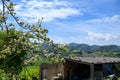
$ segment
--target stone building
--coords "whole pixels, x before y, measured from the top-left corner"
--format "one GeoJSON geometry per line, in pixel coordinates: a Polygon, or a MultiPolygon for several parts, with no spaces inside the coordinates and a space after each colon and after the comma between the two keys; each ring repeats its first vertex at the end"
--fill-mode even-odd
{"type": "Polygon", "coordinates": [[[120,66],[117,64],[120,64],[120,60],[119,58],[103,57],[75,57],[73,58],[67,57],[65,58],[64,67],[64,80],[87,80],[85,79],[89,80],[90,79],[95,80],[93,79],[98,80],[102,80],[103,77],[107,77],[111,75],[118,75],[120,74],[119,70],[120,72],[120,66]]]}
{"type": "Polygon", "coordinates": [[[59,63],[57,64],[45,65],[41,67],[41,80],[44,80],[42,79],[46,78],[46,80],[91,80],[89,79],[96,80],[103,80],[104,77],[113,76],[119,76],[120,74],[120,60],[119,58],[105,57],[65,57],[64,60],[64,62],[59,64],[59,63]],[[61,75],[61,79],[60,77],[61,75]]]}

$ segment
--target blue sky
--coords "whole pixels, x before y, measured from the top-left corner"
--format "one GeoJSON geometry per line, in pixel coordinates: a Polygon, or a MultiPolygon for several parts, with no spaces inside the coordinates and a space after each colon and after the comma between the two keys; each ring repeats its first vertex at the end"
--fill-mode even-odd
{"type": "Polygon", "coordinates": [[[49,37],[56,43],[69,43],[73,42],[82,44],[99,45],[109,45],[111,44],[120,45],[120,0],[18,0],[20,1],[14,0],[10,0],[16,3],[17,5],[15,8],[18,16],[19,16],[21,20],[32,23],[36,23],[38,19],[44,17],[44,20],[42,25],[49,30],[48,37],[49,37]]]}

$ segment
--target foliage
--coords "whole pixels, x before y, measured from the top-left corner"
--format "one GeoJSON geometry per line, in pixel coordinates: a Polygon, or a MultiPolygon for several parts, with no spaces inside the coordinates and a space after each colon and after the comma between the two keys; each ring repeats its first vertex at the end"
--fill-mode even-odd
{"type": "Polygon", "coordinates": [[[37,49],[39,47],[38,43],[43,44],[41,43],[47,42],[51,42],[49,38],[46,37],[48,32],[48,30],[44,28],[42,28],[41,24],[43,19],[38,20],[38,23],[34,24],[25,23],[25,22],[19,20],[15,13],[14,6],[17,4],[13,4],[10,0],[1,0],[3,8],[2,12],[1,10],[0,13],[0,69],[1,69],[7,74],[11,74],[19,75],[17,74],[21,71],[23,66],[26,65],[27,65],[33,61],[34,61],[35,57],[32,50],[35,49],[37,49]],[[16,22],[10,22],[9,17],[10,15],[14,18],[17,23],[23,30],[16,30],[16,25],[13,24],[16,22]]]}
{"type": "Polygon", "coordinates": [[[65,56],[65,54],[69,53],[69,51],[66,44],[60,44],[62,45],[58,44],[51,44],[51,46],[50,44],[48,48],[48,45],[46,49],[46,46],[44,49],[43,47],[40,54],[39,54],[41,57],[39,59],[42,65],[43,64],[48,64],[53,63],[57,63],[62,61],[64,56],[65,56]]]}
{"type": "MultiPolygon", "coordinates": [[[[25,23],[24,21],[20,21],[18,17],[17,17],[15,12],[14,7],[16,4],[13,3],[9,0],[1,0],[2,4],[2,11],[0,11],[0,68],[4,73],[14,77],[14,78],[18,78],[16,76],[23,74],[23,70],[25,69],[25,66],[29,65],[33,64],[31,65],[37,66],[42,63],[54,63],[62,61],[63,58],[61,57],[66,56],[63,54],[67,54],[69,51],[66,45],[62,45],[54,44],[47,36],[48,30],[44,28],[43,29],[41,25],[43,18],[38,20],[38,22],[34,24],[25,23]],[[41,45],[45,44],[46,42],[50,47],[48,48],[42,48],[41,45]],[[17,23],[22,29],[23,30],[18,30],[16,29],[17,25],[15,25],[15,22],[17,23]],[[10,22],[9,18],[11,18],[12,16],[14,20],[16,21],[14,22],[10,22]],[[38,55],[34,54],[32,53],[39,53],[38,55]]],[[[37,72],[33,72],[34,74],[37,72]]],[[[30,67],[29,69],[31,69],[30,67]]]]}
{"type": "Polygon", "coordinates": [[[25,68],[24,66],[20,74],[19,75],[21,78],[26,77],[27,80],[33,80],[31,79],[32,77],[33,76],[37,76],[35,77],[39,78],[39,73],[40,69],[39,71],[39,66],[26,66],[25,68]]]}

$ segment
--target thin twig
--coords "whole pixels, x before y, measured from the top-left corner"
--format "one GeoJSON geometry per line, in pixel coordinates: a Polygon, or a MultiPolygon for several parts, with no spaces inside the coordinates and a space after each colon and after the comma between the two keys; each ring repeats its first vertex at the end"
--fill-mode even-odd
{"type": "Polygon", "coordinates": [[[5,18],[5,4],[4,0],[2,0],[3,8],[3,19],[5,26],[5,28],[8,34],[8,29],[7,24],[5,18]]]}

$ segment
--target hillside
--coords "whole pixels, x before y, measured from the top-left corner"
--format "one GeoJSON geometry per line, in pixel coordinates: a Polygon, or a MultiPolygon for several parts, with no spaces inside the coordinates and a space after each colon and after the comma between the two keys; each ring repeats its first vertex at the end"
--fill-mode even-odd
{"type": "Polygon", "coordinates": [[[70,43],[69,45],[68,43],[68,48],[72,50],[81,50],[93,52],[97,51],[104,52],[115,52],[113,51],[117,52],[120,52],[120,46],[114,45],[103,45],[105,46],[93,45],[92,46],[85,44],[80,44],[74,43],[70,43]]]}
{"type": "Polygon", "coordinates": [[[108,56],[111,57],[109,56],[116,57],[120,57],[120,46],[116,45],[102,45],[104,46],[96,45],[90,45],[92,46],[85,44],[71,43],[69,45],[68,43],[68,48],[69,48],[71,52],[69,53],[81,55],[94,56],[108,56]]]}
{"type": "MultiPolygon", "coordinates": [[[[95,45],[81,44],[75,43],[71,43],[69,44],[68,45],[68,51],[63,53],[62,55],[64,56],[65,54],[65,56],[72,55],[72,56],[79,55],[85,55],[83,54],[91,56],[92,55],[98,55],[113,56],[120,56],[120,46],[116,45],[105,45],[101,46],[99,45],[95,45]]],[[[47,43],[44,44],[40,46],[40,50],[38,51],[34,51],[34,53],[40,53],[38,54],[43,53],[51,53],[51,52],[55,54],[59,53],[60,51],[61,50],[57,50],[55,49],[47,43]]],[[[56,44],[57,46],[61,44],[56,44]]]]}

